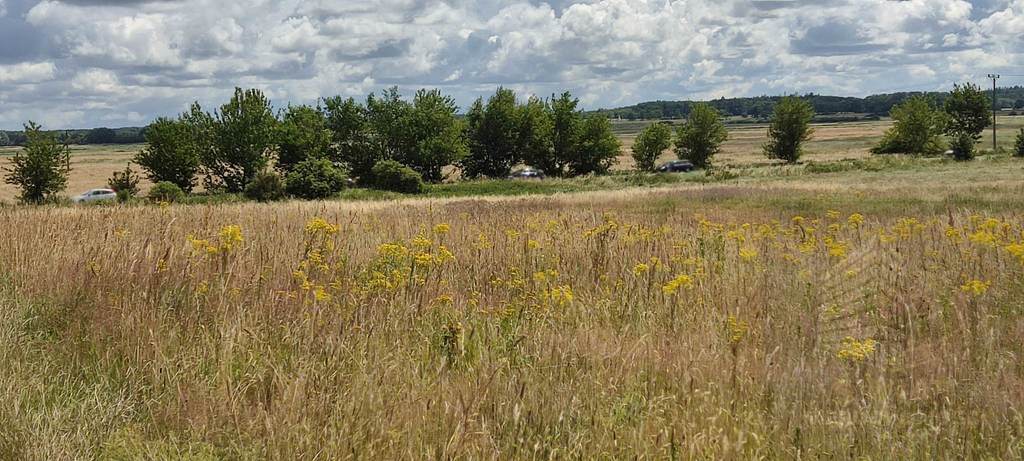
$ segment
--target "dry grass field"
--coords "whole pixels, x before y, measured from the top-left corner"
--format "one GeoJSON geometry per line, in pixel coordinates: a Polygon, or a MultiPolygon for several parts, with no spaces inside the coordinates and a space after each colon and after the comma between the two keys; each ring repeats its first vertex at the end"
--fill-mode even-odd
{"type": "Polygon", "coordinates": [[[0,208],[0,423],[0,459],[515,459],[586,458],[747,459],[772,458],[917,459],[1021,459],[1024,447],[1024,162],[1003,157],[891,170],[760,176],[721,183],[546,197],[222,205],[0,208]]]}

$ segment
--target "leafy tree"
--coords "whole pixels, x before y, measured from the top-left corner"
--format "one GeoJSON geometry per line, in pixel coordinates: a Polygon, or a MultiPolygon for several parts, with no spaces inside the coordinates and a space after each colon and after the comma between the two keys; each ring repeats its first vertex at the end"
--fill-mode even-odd
{"type": "Polygon", "coordinates": [[[476,100],[466,115],[467,136],[470,154],[462,160],[461,165],[465,176],[471,178],[483,176],[490,177],[507,177],[513,166],[522,159],[520,132],[521,115],[517,107],[515,93],[511,90],[500,87],[484,106],[482,98],[476,100]]]}
{"type": "Polygon", "coordinates": [[[399,119],[398,134],[398,143],[400,150],[391,158],[410,167],[420,173],[427,182],[441,182],[443,168],[458,162],[467,154],[468,148],[463,132],[463,123],[456,117],[457,107],[453,98],[442,94],[439,90],[419,90],[415,96],[410,110],[399,119]]]}
{"type": "Polygon", "coordinates": [[[1020,157],[1024,157],[1024,128],[1021,128],[1017,135],[1015,140],[1014,155],[1020,157]]]}
{"type": "Polygon", "coordinates": [[[566,174],[566,170],[571,160],[576,157],[583,122],[582,114],[577,108],[579,101],[568,92],[565,92],[557,98],[553,97],[551,105],[552,141],[552,155],[546,161],[531,165],[543,170],[547,174],[551,176],[562,176],[566,174]]]}
{"type": "Polygon", "coordinates": [[[101,127],[103,128],[97,128],[90,130],[84,139],[84,144],[111,144],[116,142],[117,135],[115,131],[109,128],[101,127]]]}
{"type": "Polygon", "coordinates": [[[553,121],[550,106],[543,99],[532,97],[518,109],[518,145],[520,161],[540,169],[548,175],[548,167],[556,171],[559,167],[554,157],[553,136],[553,121]]]}
{"type": "Polygon", "coordinates": [[[70,171],[70,153],[67,146],[58,142],[54,134],[42,131],[40,126],[30,121],[25,126],[26,144],[23,150],[16,152],[10,163],[11,167],[5,167],[5,182],[18,187],[20,191],[19,199],[26,203],[40,203],[66,188],[68,175],[70,171]]]}
{"type": "Polygon", "coordinates": [[[241,192],[254,177],[267,166],[274,144],[277,121],[272,112],[270,102],[261,91],[256,89],[244,90],[236,88],[232,99],[215,114],[212,126],[212,149],[207,150],[202,160],[207,174],[206,183],[208,189],[224,188],[229,192],[241,192]]]}
{"type": "Polygon", "coordinates": [[[933,106],[929,98],[924,96],[914,96],[893,107],[890,115],[894,122],[892,127],[886,131],[880,143],[871,149],[873,154],[902,153],[920,155],[938,155],[946,150],[941,138],[946,122],[945,113],[933,106]]]}
{"type": "Polygon", "coordinates": [[[657,160],[664,151],[670,147],[672,138],[672,131],[670,127],[662,123],[653,123],[644,129],[637,137],[632,148],[633,153],[632,156],[635,161],[637,170],[650,172],[655,170],[657,160]]]}
{"type": "Polygon", "coordinates": [[[200,154],[196,143],[202,141],[194,138],[193,128],[187,121],[158,118],[145,130],[146,146],[134,157],[134,162],[140,166],[149,180],[155,183],[165,181],[173,183],[185,191],[191,191],[196,182],[196,176],[200,167],[200,154]]]}
{"type": "Polygon", "coordinates": [[[317,159],[311,158],[298,163],[286,177],[285,182],[285,189],[290,195],[310,200],[328,198],[338,193],[344,188],[347,177],[343,169],[335,167],[329,159],[317,159]]]}
{"type": "Polygon", "coordinates": [[[802,144],[811,138],[813,131],[810,127],[810,123],[814,115],[814,110],[809,103],[795,96],[789,96],[781,99],[775,106],[768,130],[768,142],[763,145],[763,152],[768,158],[784,160],[789,163],[796,163],[802,154],[802,144]]]}
{"type": "Polygon", "coordinates": [[[981,137],[982,131],[991,124],[989,112],[989,99],[979,87],[971,83],[953,85],[954,89],[946,100],[944,107],[948,117],[948,122],[945,127],[945,133],[951,138],[954,157],[960,160],[971,160],[974,156],[974,145],[981,137]]]}
{"type": "Polygon", "coordinates": [[[324,99],[326,123],[328,128],[331,132],[334,152],[331,156],[336,160],[346,164],[352,175],[364,183],[368,183],[371,178],[371,171],[373,167],[379,160],[378,156],[382,154],[379,149],[374,149],[371,144],[371,125],[368,119],[368,109],[351,98],[345,99],[339,96],[324,99]]]}
{"type": "Polygon", "coordinates": [[[0,130],[0,147],[7,146],[11,145],[11,141],[7,132],[0,130]]]}
{"type": "Polygon", "coordinates": [[[327,120],[323,112],[314,107],[304,106],[290,106],[284,114],[278,128],[278,156],[276,168],[286,174],[298,163],[307,159],[330,158],[331,148],[333,132],[327,127],[327,120]]]}
{"type": "Polygon", "coordinates": [[[679,159],[689,160],[696,168],[710,168],[712,157],[720,151],[721,144],[728,139],[728,133],[717,110],[706,104],[700,103],[693,106],[686,122],[678,128],[675,143],[675,151],[679,159]]]}
{"type": "Polygon", "coordinates": [[[108,186],[112,189],[116,191],[119,200],[124,201],[137,195],[140,191],[139,186],[141,179],[132,169],[129,163],[124,170],[119,172],[115,171],[108,180],[108,186]]]}
{"type": "Polygon", "coordinates": [[[603,116],[590,116],[585,119],[581,125],[578,145],[572,150],[574,154],[569,163],[569,172],[574,176],[583,175],[592,173],[601,174],[606,173],[617,160],[621,147],[620,143],[613,133],[608,119],[603,116]]]}

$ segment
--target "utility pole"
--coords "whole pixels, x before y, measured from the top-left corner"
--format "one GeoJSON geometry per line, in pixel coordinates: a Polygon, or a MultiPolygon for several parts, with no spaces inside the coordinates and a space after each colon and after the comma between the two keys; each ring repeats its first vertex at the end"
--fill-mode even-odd
{"type": "Polygon", "coordinates": [[[993,84],[992,97],[992,125],[993,147],[993,154],[995,154],[997,146],[996,133],[997,102],[996,95],[996,80],[1000,78],[1000,74],[988,74],[988,78],[992,79],[993,84]]]}

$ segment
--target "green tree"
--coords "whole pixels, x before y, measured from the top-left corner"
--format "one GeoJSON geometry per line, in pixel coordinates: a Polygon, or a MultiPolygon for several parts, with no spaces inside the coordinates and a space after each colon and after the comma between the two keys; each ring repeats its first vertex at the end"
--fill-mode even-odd
{"type": "Polygon", "coordinates": [[[165,181],[173,183],[185,191],[191,191],[196,182],[196,176],[200,167],[200,155],[193,134],[193,128],[186,121],[158,118],[145,131],[146,146],[135,156],[134,162],[140,166],[148,179],[155,183],[165,181]]]}
{"type": "Polygon", "coordinates": [[[331,130],[334,153],[332,157],[348,166],[350,173],[362,183],[367,185],[372,179],[372,168],[380,159],[381,151],[371,147],[371,131],[367,108],[353,99],[336,96],[324,100],[324,108],[327,127],[331,130]]]}
{"type": "Polygon", "coordinates": [[[20,191],[19,199],[25,203],[40,203],[65,189],[70,168],[70,152],[67,145],[59,143],[54,134],[42,131],[40,126],[30,121],[25,126],[26,145],[24,149],[15,153],[9,167],[5,167],[5,182],[18,187],[20,191]]]}
{"type": "Polygon", "coordinates": [[[464,158],[460,164],[466,177],[473,178],[482,176],[491,177],[507,177],[512,167],[522,160],[520,132],[521,115],[516,103],[516,94],[511,90],[499,87],[494,95],[484,104],[482,98],[476,100],[466,115],[466,130],[469,143],[469,155],[464,158]]]}
{"type": "Polygon", "coordinates": [[[532,96],[527,102],[518,109],[518,145],[520,161],[537,168],[548,174],[548,168],[559,169],[554,161],[553,134],[553,122],[550,107],[543,99],[532,96]]]}
{"type": "Polygon", "coordinates": [[[254,177],[267,166],[274,146],[277,121],[272,111],[270,102],[261,91],[256,89],[244,90],[236,88],[232,99],[215,114],[212,126],[212,146],[202,160],[206,175],[206,184],[208,189],[224,188],[227,192],[241,192],[254,177]]]}
{"type": "Polygon", "coordinates": [[[813,131],[809,125],[814,115],[813,107],[807,102],[795,96],[781,98],[774,108],[768,131],[768,142],[763,145],[763,152],[768,158],[784,160],[788,163],[796,163],[799,159],[803,152],[802,145],[811,138],[813,131]]]}
{"type": "Polygon", "coordinates": [[[12,144],[11,143],[9,136],[6,131],[4,131],[0,130],[0,147],[8,146],[12,144]]]}
{"type": "Polygon", "coordinates": [[[711,166],[712,157],[718,153],[723,142],[728,139],[728,133],[717,110],[707,104],[700,103],[693,106],[685,123],[678,128],[675,143],[675,151],[679,159],[690,161],[696,168],[706,168],[711,166]]]}
{"type": "Polygon", "coordinates": [[[657,160],[663,152],[671,146],[672,136],[672,130],[668,125],[661,123],[653,123],[644,129],[637,137],[632,147],[633,152],[632,156],[635,162],[637,170],[650,172],[655,170],[657,160]]]}
{"type": "Polygon", "coordinates": [[[982,131],[991,124],[989,109],[990,100],[978,86],[971,83],[962,84],[955,84],[953,90],[945,101],[944,108],[948,116],[948,121],[945,127],[945,133],[950,137],[954,156],[959,160],[971,160],[974,156],[974,146],[981,137],[982,131]]]}
{"type": "Polygon", "coordinates": [[[467,154],[468,148],[463,131],[463,125],[456,115],[458,109],[453,98],[442,94],[439,90],[424,90],[417,91],[410,109],[399,120],[397,129],[399,150],[391,158],[410,167],[420,173],[427,182],[440,182],[443,178],[443,168],[458,162],[467,154]]]}
{"type": "Polygon", "coordinates": [[[891,110],[890,115],[894,122],[892,127],[887,130],[879,144],[871,149],[872,153],[878,154],[901,153],[919,155],[937,155],[945,151],[945,146],[941,138],[946,122],[946,114],[934,106],[929,98],[922,96],[914,96],[895,106],[891,110]]]}
{"type": "Polygon", "coordinates": [[[576,148],[572,150],[573,156],[568,165],[570,174],[575,176],[593,173],[602,174],[606,173],[616,162],[621,150],[621,144],[612,132],[610,123],[606,117],[597,115],[585,118],[580,129],[579,142],[576,148]]]}
{"type": "Polygon", "coordinates": [[[304,105],[300,106],[291,106],[286,110],[278,127],[278,157],[275,167],[285,175],[298,163],[308,159],[330,158],[333,132],[327,126],[327,119],[322,111],[312,107],[304,105]]]}
{"type": "Polygon", "coordinates": [[[582,113],[577,109],[579,101],[568,92],[556,97],[552,96],[551,107],[552,143],[551,156],[543,161],[532,165],[543,170],[548,176],[564,176],[571,160],[577,156],[583,120],[582,113]]]}

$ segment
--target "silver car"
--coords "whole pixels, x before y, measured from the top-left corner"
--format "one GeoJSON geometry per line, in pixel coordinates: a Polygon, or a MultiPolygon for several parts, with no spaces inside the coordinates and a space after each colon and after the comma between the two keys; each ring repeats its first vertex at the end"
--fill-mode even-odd
{"type": "Polygon", "coordinates": [[[117,199],[117,192],[111,189],[94,189],[72,198],[72,201],[76,203],[87,203],[105,201],[112,201],[117,199]]]}

